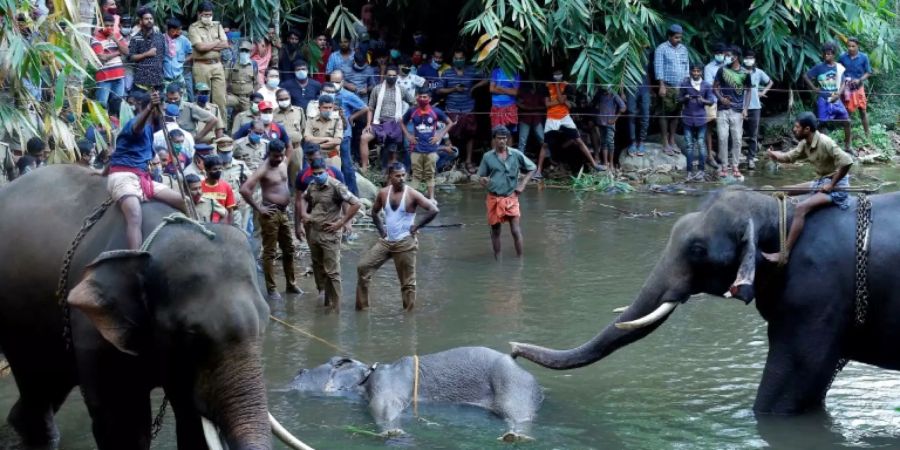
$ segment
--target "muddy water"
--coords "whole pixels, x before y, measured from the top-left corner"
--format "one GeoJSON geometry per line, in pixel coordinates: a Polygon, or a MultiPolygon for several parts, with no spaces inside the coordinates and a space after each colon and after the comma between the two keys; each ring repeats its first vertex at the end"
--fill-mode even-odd
{"type": "MultiPolygon", "coordinates": [[[[393,267],[389,262],[374,279],[371,311],[359,315],[352,307],[356,260],[371,236],[344,254],[344,309],[327,315],[310,295],[295,297],[273,306],[273,315],[320,336],[366,362],[390,361],[404,355],[429,353],[464,345],[483,345],[507,352],[509,340],[525,340],[558,347],[577,346],[614,318],[613,308],[630,303],[659,254],[678,215],[696,209],[702,196],[632,194],[624,197],[578,196],[559,190],[530,190],[522,197],[523,227],[527,240],[525,261],[515,260],[509,236],[504,234],[504,257],[497,263],[491,257],[481,191],[465,189],[441,193],[441,223],[463,223],[467,226],[422,231],[418,267],[419,304],[416,313],[403,315],[393,267]],[[656,210],[677,213],[669,217],[627,219],[605,205],[641,212],[656,210]]],[[[538,440],[526,448],[733,449],[760,448],[815,449],[857,446],[900,449],[900,374],[852,362],[838,377],[827,399],[827,415],[758,422],[750,411],[767,351],[766,326],[752,305],[701,294],[682,307],[657,332],[592,366],[567,372],[552,371],[523,362],[546,389],[546,398],[531,434],[538,440]]],[[[395,446],[414,448],[509,448],[495,440],[504,430],[504,422],[475,408],[422,406],[418,418],[407,412],[402,423],[409,436],[388,442],[353,431],[376,429],[364,405],[342,398],[307,397],[281,390],[299,368],[324,362],[335,350],[273,322],[267,332],[265,359],[272,411],[290,429],[316,448],[362,449],[395,446]]],[[[87,415],[76,392],[57,417],[66,450],[93,448],[87,415]]],[[[11,378],[0,379],[0,412],[5,415],[17,395],[11,378]]],[[[174,448],[174,428],[171,413],[155,448],[174,448]]],[[[749,182],[757,185],[805,178],[806,173],[781,173],[770,179],[763,175],[749,182]]],[[[0,427],[0,448],[12,440],[7,426],[0,427]]],[[[311,279],[305,279],[303,288],[312,291],[311,279]]],[[[878,171],[879,178],[893,177],[886,171],[878,171]]]]}

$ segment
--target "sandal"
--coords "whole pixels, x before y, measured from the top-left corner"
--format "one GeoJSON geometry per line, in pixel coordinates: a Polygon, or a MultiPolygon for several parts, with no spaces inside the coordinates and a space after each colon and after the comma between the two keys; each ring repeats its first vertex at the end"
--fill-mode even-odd
{"type": "Polygon", "coordinates": [[[637,156],[639,156],[640,157],[645,155],[645,147],[643,143],[639,144],[638,143],[637,152],[637,156]]]}

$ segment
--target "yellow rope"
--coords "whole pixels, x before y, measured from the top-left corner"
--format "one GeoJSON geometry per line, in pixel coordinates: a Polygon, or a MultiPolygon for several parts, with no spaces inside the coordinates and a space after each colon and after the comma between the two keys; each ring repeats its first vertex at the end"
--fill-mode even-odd
{"type": "Polygon", "coordinates": [[[317,341],[326,345],[336,350],[340,353],[344,355],[351,355],[351,353],[344,350],[340,347],[328,341],[302,329],[284,321],[275,317],[270,315],[270,319],[287,327],[297,332],[317,341]]]}
{"type": "Polygon", "coordinates": [[[413,400],[414,415],[418,416],[417,403],[419,379],[419,359],[417,355],[413,355],[415,367],[414,372],[413,400]]]}

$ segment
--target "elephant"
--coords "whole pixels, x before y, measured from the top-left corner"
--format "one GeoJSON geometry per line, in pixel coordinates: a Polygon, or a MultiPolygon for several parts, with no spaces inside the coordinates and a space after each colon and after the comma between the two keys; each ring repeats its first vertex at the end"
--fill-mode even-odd
{"type": "MultiPolygon", "coordinates": [[[[779,202],[771,196],[738,187],[730,187],[713,193],[697,211],[684,215],[674,224],[666,247],[633,302],[617,318],[586,343],[567,350],[555,350],[531,344],[512,342],[512,356],[525,358],[547,368],[562,370],[585,366],[601,360],[613,352],[644,337],[661,325],[678,305],[686,303],[693,294],[704,293],[723,297],[726,292],[748,304],[755,298],[757,310],[767,323],[768,355],[753,407],[756,415],[793,415],[823,410],[825,396],[843,360],[853,360],[893,370],[900,370],[900,351],[894,343],[900,342],[900,279],[893,271],[900,258],[900,192],[871,196],[872,223],[868,237],[868,305],[863,326],[856,323],[856,199],[851,199],[848,209],[827,207],[812,213],[786,265],[780,267],[763,259],[760,252],[776,252],[781,244],[779,202]]],[[[789,203],[785,216],[788,230],[794,209],[789,203]]]]}
{"type": "Polygon", "coordinates": [[[287,387],[291,390],[311,393],[338,394],[364,397],[368,400],[370,410],[380,428],[388,435],[399,432],[399,415],[414,402],[414,391],[418,402],[468,404],[486,409],[505,419],[510,429],[500,438],[505,441],[529,440],[527,432],[543,399],[542,389],[533,376],[518,365],[507,355],[485,347],[459,347],[436,353],[412,357],[404,357],[392,363],[368,365],[350,358],[334,357],[324,364],[311,369],[301,369],[287,387]]]}
{"type": "MultiPolygon", "coordinates": [[[[1,189],[0,252],[4,257],[0,278],[0,348],[10,363],[19,394],[7,420],[28,447],[55,446],[60,438],[53,418],[73,387],[80,386],[91,420],[96,446],[102,450],[148,449],[151,441],[151,390],[162,386],[172,408],[179,449],[206,449],[208,436],[218,434],[230,449],[268,449],[272,447],[266,391],[260,352],[270,310],[260,294],[255,263],[246,238],[236,227],[207,224],[207,234],[196,224],[176,222],[160,228],[146,250],[125,250],[125,219],[113,204],[83,238],[72,256],[68,280],[69,295],[58,304],[56,290],[65,257],[86,216],[107,200],[106,177],[76,165],[57,165],[41,168],[1,189]],[[63,338],[66,324],[72,340],[63,338]],[[68,321],[64,320],[64,305],[70,312],[68,321]]],[[[146,238],[175,209],[154,201],[143,203],[143,234],[146,238]]]]}

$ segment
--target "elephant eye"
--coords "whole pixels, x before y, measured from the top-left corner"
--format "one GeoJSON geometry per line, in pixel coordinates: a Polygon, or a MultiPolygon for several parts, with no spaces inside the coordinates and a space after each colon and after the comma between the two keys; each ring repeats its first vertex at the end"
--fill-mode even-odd
{"type": "Polygon", "coordinates": [[[707,253],[706,247],[700,243],[694,241],[689,247],[688,251],[691,258],[695,259],[699,259],[705,257],[707,253]]]}

